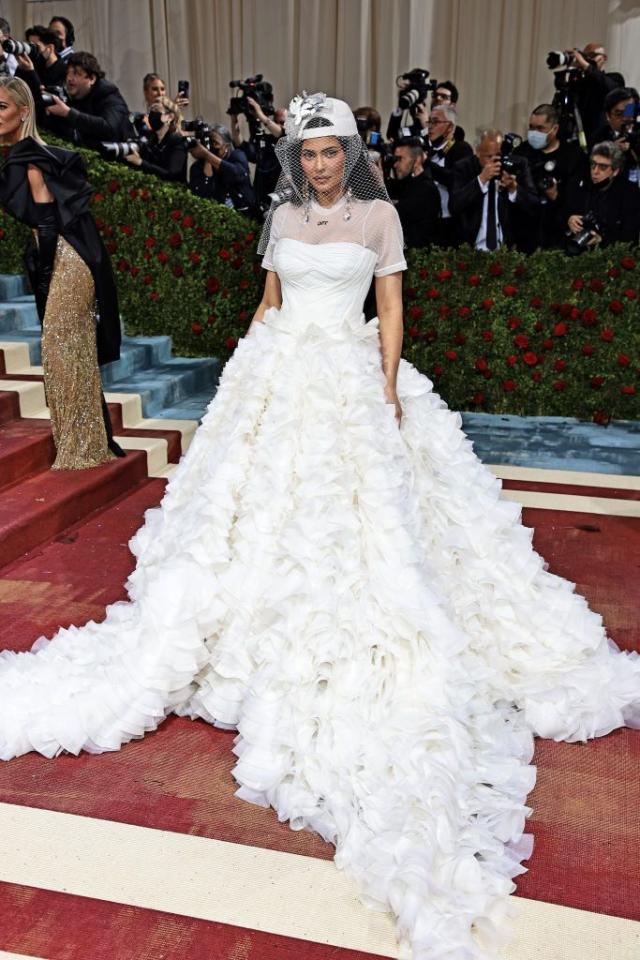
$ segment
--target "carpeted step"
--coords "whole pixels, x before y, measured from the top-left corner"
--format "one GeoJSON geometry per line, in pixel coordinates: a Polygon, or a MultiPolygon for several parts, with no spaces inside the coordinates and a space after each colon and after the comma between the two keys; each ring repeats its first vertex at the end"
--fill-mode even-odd
{"type": "Polygon", "coordinates": [[[121,437],[147,437],[152,439],[159,438],[166,440],[167,444],[167,459],[169,463],[178,463],[182,454],[182,433],[178,430],[168,428],[164,429],[153,427],[136,426],[132,428],[125,427],[123,423],[121,404],[109,402],[108,406],[114,435],[121,437]]]}
{"type": "Polygon", "coordinates": [[[0,425],[20,417],[20,411],[19,396],[15,392],[9,391],[4,391],[0,390],[0,425]]]}
{"type": "Polygon", "coordinates": [[[0,492],[14,484],[49,468],[55,457],[55,449],[49,421],[17,417],[0,425],[0,492]]]}
{"type": "Polygon", "coordinates": [[[126,457],[97,467],[78,471],[45,471],[12,486],[0,493],[0,566],[6,565],[38,545],[49,540],[94,511],[113,501],[147,476],[147,458],[144,451],[129,450],[126,457]]]}

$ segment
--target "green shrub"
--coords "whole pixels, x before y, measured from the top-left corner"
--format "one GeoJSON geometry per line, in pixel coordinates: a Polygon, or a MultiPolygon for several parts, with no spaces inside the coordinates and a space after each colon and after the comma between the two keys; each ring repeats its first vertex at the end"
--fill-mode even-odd
{"type": "MultiPolygon", "coordinates": [[[[490,255],[465,248],[455,251],[408,251],[409,269],[405,275],[405,357],[434,380],[437,391],[456,409],[540,415],[578,416],[606,423],[610,418],[635,419],[640,415],[640,273],[634,251],[621,245],[571,258],[554,251],[542,251],[527,257],[506,249],[490,255]]],[[[105,163],[94,153],[83,151],[95,193],[92,210],[113,262],[126,329],[129,334],[170,334],[176,351],[184,355],[217,355],[225,361],[244,332],[261,295],[262,275],[255,249],[260,228],[226,207],[193,196],[183,186],[166,183],[123,164],[105,163]]],[[[27,229],[0,213],[0,272],[20,272],[27,229]]]]}

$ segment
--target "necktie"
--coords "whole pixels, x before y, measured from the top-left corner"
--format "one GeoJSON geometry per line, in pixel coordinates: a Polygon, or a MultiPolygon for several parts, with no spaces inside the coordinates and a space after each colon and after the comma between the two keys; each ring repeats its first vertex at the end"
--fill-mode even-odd
{"type": "Polygon", "coordinates": [[[491,179],[488,184],[487,199],[488,204],[487,211],[486,244],[488,250],[497,250],[496,201],[496,183],[494,179],[491,179]]]}

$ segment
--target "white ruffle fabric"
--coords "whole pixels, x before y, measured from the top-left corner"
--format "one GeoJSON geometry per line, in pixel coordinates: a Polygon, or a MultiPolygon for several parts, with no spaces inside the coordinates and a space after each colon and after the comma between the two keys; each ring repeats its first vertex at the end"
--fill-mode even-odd
{"type": "Polygon", "coordinates": [[[190,449],[170,483],[160,509],[151,510],[131,544],[138,563],[128,583],[130,601],[109,606],[104,622],[60,630],[51,641],[39,640],[30,654],[0,655],[0,754],[4,760],[34,749],[45,755],[113,750],[155,728],[171,710],[237,730],[235,774],[240,798],[270,806],[295,829],[310,827],[336,846],[336,862],[357,880],[367,903],[395,913],[399,937],[417,960],[493,960],[497,955],[513,879],[532,850],[524,831],[527,795],[533,785],[532,734],[574,741],[605,734],[623,724],[640,725],[640,657],[618,651],[573,585],[547,572],[515,505],[500,499],[500,483],[477,459],[456,415],[433,393],[428,379],[402,361],[397,382],[404,413],[401,430],[384,398],[377,323],[365,324],[360,311],[376,259],[369,250],[347,242],[315,246],[284,239],[276,247],[276,265],[283,282],[283,306],[239,344],[190,449]]]}

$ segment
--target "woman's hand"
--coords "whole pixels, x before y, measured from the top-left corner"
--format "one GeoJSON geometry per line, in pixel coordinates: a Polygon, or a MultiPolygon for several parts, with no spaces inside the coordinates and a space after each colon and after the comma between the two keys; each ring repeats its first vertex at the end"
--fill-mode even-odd
{"type": "Polygon", "coordinates": [[[395,418],[399,426],[401,424],[402,416],[402,409],[395,386],[386,384],[384,390],[385,402],[394,405],[395,411],[395,418]]]}

